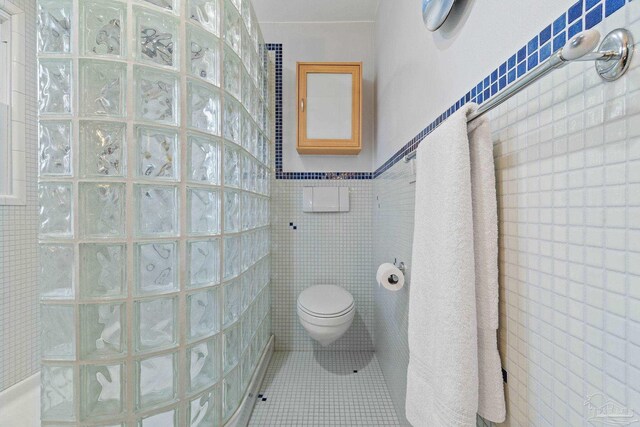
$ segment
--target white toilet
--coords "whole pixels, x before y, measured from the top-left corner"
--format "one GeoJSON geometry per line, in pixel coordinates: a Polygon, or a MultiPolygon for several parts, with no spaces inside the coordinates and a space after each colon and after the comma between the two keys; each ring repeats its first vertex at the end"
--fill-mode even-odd
{"type": "Polygon", "coordinates": [[[300,293],[297,302],[297,312],[302,325],[311,337],[323,346],[327,346],[340,338],[351,326],[355,313],[355,308],[353,296],[343,288],[333,285],[317,285],[306,289],[300,293]]]}

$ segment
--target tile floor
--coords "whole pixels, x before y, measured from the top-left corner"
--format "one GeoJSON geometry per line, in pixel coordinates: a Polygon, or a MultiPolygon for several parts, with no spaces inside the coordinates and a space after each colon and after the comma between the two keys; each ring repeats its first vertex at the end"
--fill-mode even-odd
{"type": "Polygon", "coordinates": [[[262,387],[262,398],[258,399],[249,425],[253,427],[314,426],[403,426],[399,421],[375,354],[370,352],[276,352],[273,356],[262,387]]]}

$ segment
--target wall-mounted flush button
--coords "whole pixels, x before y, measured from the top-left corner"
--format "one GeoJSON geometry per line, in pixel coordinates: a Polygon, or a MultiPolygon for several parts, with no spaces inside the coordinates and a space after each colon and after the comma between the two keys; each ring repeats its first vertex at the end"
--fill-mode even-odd
{"type": "Polygon", "coordinates": [[[349,187],[303,187],[303,212],[347,212],[350,210],[349,201],[349,187]]]}

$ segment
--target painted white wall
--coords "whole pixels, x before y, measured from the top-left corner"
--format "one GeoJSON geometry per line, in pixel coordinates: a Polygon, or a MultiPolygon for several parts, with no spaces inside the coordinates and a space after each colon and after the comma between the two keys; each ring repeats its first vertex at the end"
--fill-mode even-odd
{"type": "Polygon", "coordinates": [[[422,20],[420,0],[382,0],[378,10],[375,33],[376,61],[376,145],[374,157],[374,169],[378,167],[470,89],[563,12],[573,4],[576,0],[458,0],[448,20],[438,32],[430,33],[425,27],[422,20]]]}
{"type": "Polygon", "coordinates": [[[371,22],[375,21],[377,8],[380,0],[274,0],[254,0],[253,5],[258,18],[261,23],[278,22],[345,22],[364,21],[371,22]]]}
{"type": "Polygon", "coordinates": [[[260,23],[266,43],[283,43],[283,154],[284,160],[283,167],[285,172],[370,172],[373,166],[375,102],[374,89],[375,63],[374,42],[374,23],[370,22],[349,23],[260,23]],[[296,63],[305,61],[315,62],[340,61],[340,62],[363,61],[363,149],[358,156],[333,156],[299,155],[296,150],[297,127],[296,120],[296,63]]]}

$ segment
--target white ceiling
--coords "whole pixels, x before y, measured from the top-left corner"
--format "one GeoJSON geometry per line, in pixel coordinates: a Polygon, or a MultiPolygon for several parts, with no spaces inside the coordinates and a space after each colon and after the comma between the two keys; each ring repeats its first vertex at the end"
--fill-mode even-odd
{"type": "Polygon", "coordinates": [[[253,5],[259,21],[264,23],[269,22],[314,22],[365,21],[374,22],[380,0],[253,0],[253,5]]]}

